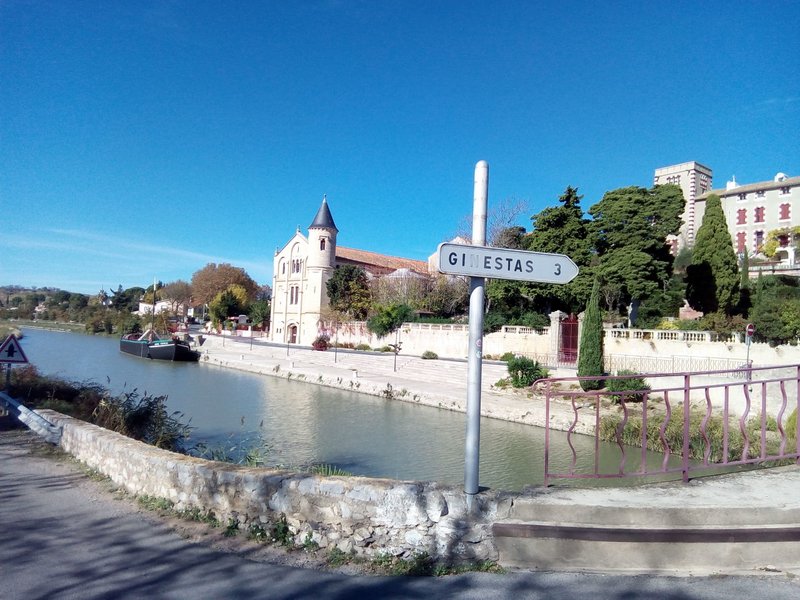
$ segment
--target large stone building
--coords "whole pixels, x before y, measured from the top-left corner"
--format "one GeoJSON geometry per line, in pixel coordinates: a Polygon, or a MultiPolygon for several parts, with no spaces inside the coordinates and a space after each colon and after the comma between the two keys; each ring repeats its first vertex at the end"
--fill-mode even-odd
{"type": "Polygon", "coordinates": [[[788,177],[780,172],[770,181],[741,185],[732,178],[723,189],[712,189],[712,170],[696,161],[655,169],[654,185],[673,183],[681,187],[686,202],[680,234],[673,239],[676,249],[693,246],[697,231],[702,223],[708,196],[714,194],[720,197],[722,207],[736,252],[753,255],[765,252],[770,233],[776,241],[778,248],[772,259],[793,267],[796,261],[794,249],[798,240],[792,229],[800,225],[800,177],[788,177]]]}
{"type": "Polygon", "coordinates": [[[698,215],[697,198],[710,190],[712,185],[712,169],[693,161],[656,169],[654,176],[654,185],[673,184],[677,185],[682,189],[686,204],[682,217],[683,222],[679,234],[670,238],[674,252],[684,247],[693,247],[696,232],[702,221],[702,213],[698,215]]]}
{"type": "Polygon", "coordinates": [[[308,345],[323,331],[328,306],[327,283],[337,266],[348,264],[363,268],[369,278],[386,276],[395,277],[429,275],[427,262],[383,255],[377,253],[337,246],[338,231],[326,199],[322,203],[305,236],[298,229],[292,238],[275,254],[273,271],[270,340],[275,342],[308,345]]]}
{"type": "Polygon", "coordinates": [[[740,254],[746,251],[751,255],[769,252],[769,258],[789,266],[795,266],[795,250],[797,239],[793,231],[800,223],[800,177],[789,177],[779,172],[771,181],[740,185],[733,180],[728,182],[725,189],[713,190],[697,199],[697,204],[703,212],[707,195],[714,194],[719,196],[732,238],[735,251],[740,254]],[[771,233],[778,247],[774,253],[766,246],[771,233]]]}

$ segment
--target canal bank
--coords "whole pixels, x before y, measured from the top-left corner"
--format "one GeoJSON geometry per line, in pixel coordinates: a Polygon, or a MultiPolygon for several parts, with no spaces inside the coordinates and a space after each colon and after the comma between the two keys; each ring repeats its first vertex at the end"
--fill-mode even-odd
{"type": "MultiPolygon", "coordinates": [[[[467,381],[467,361],[428,359],[400,354],[345,351],[315,351],[308,348],[258,343],[246,338],[232,338],[228,336],[204,336],[200,363],[207,366],[229,368],[257,374],[294,380],[458,412],[466,413],[467,381]]],[[[501,388],[494,384],[508,376],[506,363],[483,361],[481,387],[481,416],[533,426],[545,427],[546,415],[544,398],[527,389],[501,388]]],[[[556,400],[550,410],[550,428],[566,431],[573,425],[575,414],[568,404],[560,405],[556,400]]],[[[588,419],[575,424],[575,432],[590,434],[595,430],[593,421],[588,419]]],[[[575,370],[551,370],[551,376],[575,376],[575,370]]]]}
{"type": "Polygon", "coordinates": [[[397,556],[409,559],[424,554],[443,563],[495,561],[504,566],[528,570],[613,572],[688,575],[783,572],[794,578],[800,568],[800,504],[796,492],[800,483],[800,469],[789,467],[696,480],[688,484],[670,483],[629,488],[597,489],[534,488],[519,494],[482,490],[470,510],[459,488],[427,482],[316,475],[244,467],[174,454],[45,409],[39,412],[62,430],[59,447],[97,473],[106,476],[128,493],[165,503],[180,511],[199,511],[239,530],[275,531],[279,523],[289,545],[370,558],[397,556]]]}
{"type": "MultiPolygon", "coordinates": [[[[718,572],[758,569],[795,569],[799,563],[798,552],[798,470],[793,468],[694,481],[689,484],[653,485],[634,490],[529,489],[519,495],[482,491],[479,521],[465,514],[461,488],[420,482],[356,478],[324,478],[285,471],[249,469],[161,453],[87,425],[54,418],[65,426],[64,449],[135,493],[177,500],[245,523],[276,520],[283,513],[295,528],[296,543],[303,543],[309,534],[342,551],[363,546],[364,551],[381,552],[377,542],[409,554],[423,549],[436,556],[441,549],[484,549],[476,558],[497,556],[501,563],[525,568],[611,570],[718,572]],[[692,555],[692,562],[676,568],[679,558],[692,555]]],[[[149,372],[186,373],[188,377],[200,379],[209,366],[196,366],[190,370],[140,361],[149,372]]],[[[31,343],[30,350],[41,349],[41,344],[31,343]]],[[[293,388],[315,388],[292,383],[293,388]]],[[[230,373],[220,374],[219,379],[228,379],[230,373]]]]}
{"type": "Polygon", "coordinates": [[[76,598],[87,599],[130,598],[243,598],[294,599],[309,597],[343,598],[456,598],[463,600],[610,598],[641,600],[656,598],[678,598],[700,600],[761,597],[779,600],[794,600],[798,594],[798,581],[789,574],[761,571],[746,577],[726,576],[679,578],[665,576],[511,571],[504,573],[467,573],[442,577],[390,577],[358,574],[359,564],[347,563],[333,572],[320,570],[326,563],[323,552],[283,552],[279,547],[258,545],[242,534],[227,537],[222,529],[145,512],[140,504],[105,481],[89,478],[76,464],[41,451],[29,432],[3,431],[0,418],[0,488],[3,500],[0,504],[0,558],[3,568],[3,591],[10,598],[76,598]]]}

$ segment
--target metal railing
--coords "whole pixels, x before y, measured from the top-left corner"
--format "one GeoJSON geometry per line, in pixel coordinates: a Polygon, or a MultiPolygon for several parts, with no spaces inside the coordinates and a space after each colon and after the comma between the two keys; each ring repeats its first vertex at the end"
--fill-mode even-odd
{"type": "Polygon", "coordinates": [[[733,358],[698,356],[685,355],[651,356],[612,354],[605,357],[606,367],[609,372],[615,373],[621,370],[629,370],[641,373],[651,373],[672,374],[676,373],[725,370],[733,371],[742,369],[746,366],[744,358],[733,358]]]}
{"type": "Polygon", "coordinates": [[[792,461],[800,465],[800,428],[797,417],[800,407],[800,365],[792,365],[667,374],[648,374],[631,376],[554,378],[541,380],[534,385],[534,399],[543,395],[546,407],[545,423],[544,484],[549,485],[556,479],[594,479],[680,475],[685,482],[694,474],[708,474],[730,467],[792,461]],[[553,418],[567,422],[566,446],[555,453],[550,445],[553,418]],[[607,447],[601,461],[601,447],[610,441],[615,451],[609,460],[607,447]],[[607,389],[583,391],[598,382],[607,389]]]}

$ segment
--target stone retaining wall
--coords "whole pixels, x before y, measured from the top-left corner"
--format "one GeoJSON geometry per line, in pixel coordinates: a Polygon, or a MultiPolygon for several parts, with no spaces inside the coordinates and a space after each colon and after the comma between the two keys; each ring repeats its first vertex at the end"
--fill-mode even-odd
{"type": "Polygon", "coordinates": [[[491,529],[493,521],[508,517],[514,495],[497,492],[484,492],[475,497],[471,511],[466,505],[465,494],[459,489],[430,482],[400,481],[355,477],[329,477],[259,468],[251,468],[200,459],[159,449],[53,411],[44,410],[40,413],[55,425],[63,428],[60,444],[65,451],[131,493],[169,499],[177,510],[196,509],[211,511],[223,523],[235,518],[243,529],[260,522],[266,529],[284,515],[297,545],[312,540],[325,550],[334,548],[370,557],[385,554],[408,557],[424,552],[439,560],[447,562],[497,560],[498,556],[491,529]]]}

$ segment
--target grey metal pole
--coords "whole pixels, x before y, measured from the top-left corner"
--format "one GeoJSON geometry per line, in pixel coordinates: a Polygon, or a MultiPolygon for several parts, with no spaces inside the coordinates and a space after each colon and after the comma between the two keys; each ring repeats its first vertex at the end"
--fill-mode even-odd
{"type": "MultiPolygon", "coordinates": [[[[467,399],[467,415],[465,449],[465,480],[464,489],[468,507],[472,507],[472,499],[479,490],[480,417],[482,365],[482,351],[484,299],[485,278],[470,277],[469,333],[467,399]]],[[[486,218],[488,198],[488,162],[480,161],[475,165],[473,212],[472,245],[479,246],[486,246],[486,218]]]]}

